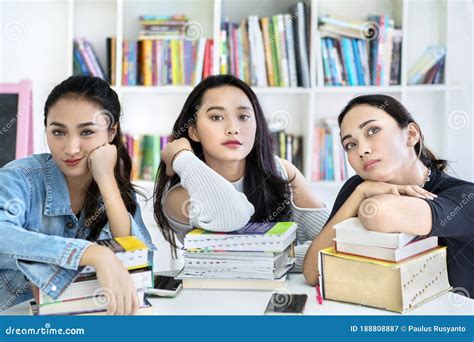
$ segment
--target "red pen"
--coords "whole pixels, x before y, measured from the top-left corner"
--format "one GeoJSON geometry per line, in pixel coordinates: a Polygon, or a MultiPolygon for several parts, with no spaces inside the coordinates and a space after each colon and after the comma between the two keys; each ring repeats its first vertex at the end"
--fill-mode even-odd
{"type": "Polygon", "coordinates": [[[315,287],[316,291],[316,299],[319,305],[322,305],[323,301],[323,297],[322,297],[319,284],[318,283],[315,287]]]}

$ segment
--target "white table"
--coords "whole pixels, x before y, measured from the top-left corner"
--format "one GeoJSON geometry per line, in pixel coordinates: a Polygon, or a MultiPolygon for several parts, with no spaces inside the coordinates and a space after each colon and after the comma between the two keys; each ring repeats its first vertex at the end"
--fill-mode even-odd
{"type": "MultiPolygon", "coordinates": [[[[155,315],[262,315],[273,291],[232,291],[200,290],[184,289],[174,298],[149,298],[156,311],[155,315]]],[[[315,289],[307,284],[302,274],[291,274],[285,288],[277,291],[288,291],[292,293],[308,293],[308,300],[304,311],[304,315],[400,315],[393,312],[332,301],[324,301],[322,305],[317,304],[315,296],[315,289]]],[[[474,315],[474,300],[449,292],[442,295],[413,310],[409,311],[404,315],[474,315]]],[[[28,315],[27,303],[22,303],[1,313],[5,315],[28,315]]]]}

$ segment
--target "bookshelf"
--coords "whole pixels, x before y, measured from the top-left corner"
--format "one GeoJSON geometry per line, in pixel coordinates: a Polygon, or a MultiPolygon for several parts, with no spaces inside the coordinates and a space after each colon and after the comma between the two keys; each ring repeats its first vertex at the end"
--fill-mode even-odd
{"type": "MultiPolygon", "coordinates": [[[[449,160],[455,173],[462,178],[474,180],[471,102],[472,82],[471,78],[472,58],[471,52],[472,40],[471,32],[472,10],[469,0],[304,0],[310,12],[310,42],[309,55],[311,88],[254,87],[267,117],[283,115],[289,118],[287,132],[303,136],[304,168],[303,172],[307,177],[311,177],[313,127],[321,118],[336,117],[348,100],[359,94],[382,93],[390,95],[402,101],[412,113],[423,129],[427,145],[437,154],[449,160]],[[325,86],[319,70],[321,66],[321,48],[317,22],[318,16],[331,14],[365,21],[370,14],[388,14],[403,31],[400,84],[391,86],[325,86]],[[409,67],[417,61],[429,44],[443,45],[447,48],[444,84],[428,85],[408,85],[407,76],[409,67]]],[[[106,64],[106,37],[116,37],[117,46],[121,46],[123,40],[137,38],[140,27],[138,17],[143,14],[161,15],[184,14],[197,25],[202,36],[214,39],[215,46],[219,46],[221,23],[226,19],[237,23],[250,15],[265,16],[287,13],[298,0],[280,0],[262,1],[240,0],[66,0],[31,3],[27,12],[20,3],[8,2],[1,4],[4,15],[2,22],[19,21],[25,30],[23,42],[5,40],[5,49],[16,49],[18,54],[33,53],[41,47],[40,43],[45,37],[54,37],[54,44],[46,43],[48,49],[40,48],[49,59],[44,57],[44,70],[34,71],[29,76],[35,81],[35,133],[35,152],[46,151],[46,144],[42,134],[42,107],[52,85],[73,74],[73,38],[79,36],[87,37],[93,45],[102,64],[106,64]],[[56,30],[35,22],[30,11],[43,14],[56,24],[56,30]]],[[[121,82],[122,50],[117,48],[116,61],[116,83],[114,87],[120,97],[123,107],[123,130],[130,133],[164,135],[168,134],[192,86],[123,86],[121,82]]],[[[342,182],[321,181],[312,183],[313,190],[324,193],[323,199],[331,204],[342,182]]],[[[4,70],[2,82],[14,77],[19,71],[4,70]]],[[[220,50],[214,49],[213,64],[219,66],[220,50]]],[[[13,63],[14,59],[7,56],[3,60],[13,63]]]]}

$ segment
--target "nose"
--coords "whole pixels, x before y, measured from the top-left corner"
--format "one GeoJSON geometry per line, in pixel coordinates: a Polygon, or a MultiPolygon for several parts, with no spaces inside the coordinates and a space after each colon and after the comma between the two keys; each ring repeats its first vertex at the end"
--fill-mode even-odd
{"type": "Polygon", "coordinates": [[[361,160],[362,158],[363,160],[364,155],[368,155],[371,154],[371,149],[368,143],[360,142],[358,148],[358,152],[361,160]]]}
{"type": "Polygon", "coordinates": [[[65,150],[64,152],[69,156],[73,156],[79,153],[81,149],[80,146],[80,139],[76,137],[72,137],[72,136],[68,138],[65,146],[65,150]]]}
{"type": "Polygon", "coordinates": [[[235,135],[239,134],[239,130],[238,128],[233,121],[230,121],[226,128],[226,135],[235,135]]]}

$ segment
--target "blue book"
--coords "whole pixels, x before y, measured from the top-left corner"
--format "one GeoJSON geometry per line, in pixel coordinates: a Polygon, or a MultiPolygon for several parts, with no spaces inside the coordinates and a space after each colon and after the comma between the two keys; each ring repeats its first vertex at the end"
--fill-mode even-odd
{"type": "Polygon", "coordinates": [[[352,50],[351,42],[349,38],[342,38],[341,41],[342,45],[341,47],[343,52],[343,56],[346,62],[347,68],[348,77],[349,85],[353,86],[358,84],[356,70],[354,62],[354,58],[352,50]]]}
{"type": "Polygon", "coordinates": [[[358,40],[356,39],[351,39],[352,46],[352,50],[354,55],[354,62],[356,69],[357,78],[358,82],[359,85],[363,85],[365,84],[364,80],[364,76],[361,59],[359,52],[358,40]]]}
{"type": "Polygon", "coordinates": [[[336,68],[336,64],[335,66],[336,61],[334,60],[332,51],[333,47],[332,39],[330,38],[326,38],[325,40],[327,49],[330,75],[331,81],[333,85],[339,85],[337,75],[336,68]]]}
{"type": "Polygon", "coordinates": [[[325,84],[328,85],[332,85],[330,68],[329,63],[329,56],[325,38],[321,40],[322,58],[323,62],[324,74],[325,84]]]}
{"type": "Polygon", "coordinates": [[[84,61],[78,49],[76,48],[74,48],[74,59],[75,59],[77,64],[79,65],[82,75],[90,75],[90,74],[84,61]]]}

